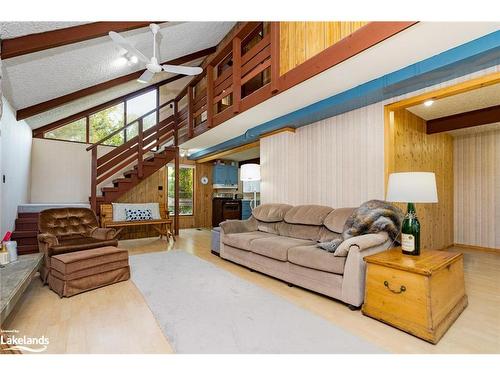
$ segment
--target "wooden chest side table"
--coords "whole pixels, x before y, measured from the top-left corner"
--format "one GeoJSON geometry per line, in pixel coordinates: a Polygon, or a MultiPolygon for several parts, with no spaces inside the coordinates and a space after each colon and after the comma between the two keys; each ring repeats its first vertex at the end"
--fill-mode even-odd
{"type": "Polygon", "coordinates": [[[463,254],[432,250],[422,251],[420,256],[403,255],[400,248],[395,248],[390,250],[368,256],[364,258],[367,263],[365,299],[362,309],[363,314],[389,324],[432,343],[436,344],[468,304],[465,290],[463,268],[463,254]]]}

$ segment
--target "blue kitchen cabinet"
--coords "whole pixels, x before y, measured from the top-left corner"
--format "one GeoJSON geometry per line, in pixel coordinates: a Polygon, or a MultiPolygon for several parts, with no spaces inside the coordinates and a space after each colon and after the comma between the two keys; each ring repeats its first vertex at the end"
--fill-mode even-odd
{"type": "Polygon", "coordinates": [[[220,185],[238,185],[238,168],[237,166],[218,164],[213,167],[213,184],[220,185]]]}

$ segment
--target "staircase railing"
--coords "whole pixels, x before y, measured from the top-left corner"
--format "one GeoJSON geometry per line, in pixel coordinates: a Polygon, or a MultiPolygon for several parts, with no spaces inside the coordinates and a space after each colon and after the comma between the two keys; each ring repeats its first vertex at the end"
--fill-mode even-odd
{"type": "Polygon", "coordinates": [[[177,129],[175,113],[159,122],[160,110],[170,104],[175,104],[175,100],[173,99],[157,107],[111,133],[102,139],[88,147],[86,150],[91,152],[91,190],[90,203],[93,210],[97,213],[97,191],[98,185],[120,172],[133,163],[137,164],[137,173],[139,178],[143,178],[143,169],[144,157],[148,152],[157,150],[170,140],[174,140],[174,146],[178,146],[175,142],[175,134],[177,129]],[[137,125],[137,135],[135,136],[116,148],[100,157],[98,157],[98,146],[105,146],[107,141],[117,134],[124,133],[134,125],[137,125]],[[157,123],[144,131],[144,118],[156,112],[157,123]]]}

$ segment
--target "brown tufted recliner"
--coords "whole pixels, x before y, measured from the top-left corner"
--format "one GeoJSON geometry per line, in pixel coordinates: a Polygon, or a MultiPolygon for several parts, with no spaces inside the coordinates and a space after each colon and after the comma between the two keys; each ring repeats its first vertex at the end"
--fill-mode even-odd
{"type": "Polygon", "coordinates": [[[116,230],[112,228],[99,228],[96,216],[91,209],[83,208],[58,208],[45,210],[40,213],[38,225],[40,234],[38,236],[39,249],[44,255],[44,261],[40,271],[42,280],[45,284],[47,282],[50,266],[50,258],[54,255],[108,246],[117,246],[118,242],[115,238],[116,230]]]}

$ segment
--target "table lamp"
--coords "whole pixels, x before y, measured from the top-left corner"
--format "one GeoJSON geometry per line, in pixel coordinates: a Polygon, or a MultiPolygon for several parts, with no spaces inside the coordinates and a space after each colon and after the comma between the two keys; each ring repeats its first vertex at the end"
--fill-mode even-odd
{"type": "MultiPolygon", "coordinates": [[[[244,164],[241,166],[240,177],[240,181],[261,181],[260,168],[260,164],[248,163],[250,164],[244,164]]],[[[252,210],[257,206],[257,200],[256,195],[257,191],[255,187],[252,188],[254,197],[252,202],[251,200],[250,205],[252,210]]]]}
{"type": "Polygon", "coordinates": [[[386,199],[389,202],[402,202],[407,203],[407,212],[402,225],[401,236],[401,241],[402,253],[410,255],[420,255],[420,224],[417,217],[414,203],[437,203],[438,201],[435,174],[431,172],[405,172],[401,173],[393,173],[389,175],[388,185],[386,199]]]}

